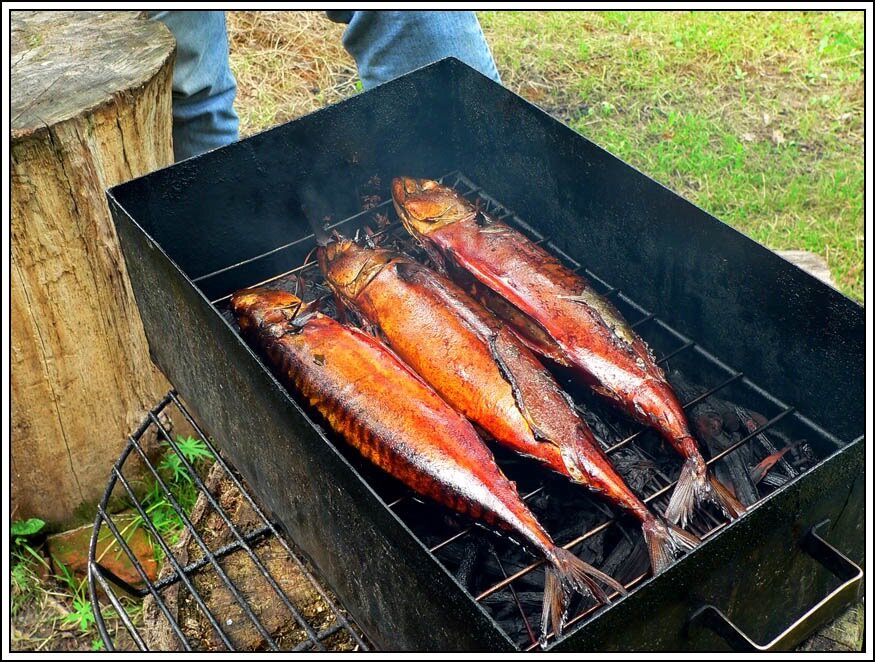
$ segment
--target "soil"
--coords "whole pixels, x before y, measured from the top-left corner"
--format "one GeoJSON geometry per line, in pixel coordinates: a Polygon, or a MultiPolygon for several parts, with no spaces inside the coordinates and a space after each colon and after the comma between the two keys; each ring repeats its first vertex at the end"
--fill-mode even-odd
{"type": "MultiPolygon", "coordinates": [[[[241,598],[281,650],[291,650],[308,641],[308,633],[246,552],[238,549],[217,562],[224,573],[238,589],[241,598]]],[[[334,612],[298,564],[291,558],[277,538],[273,537],[252,547],[254,553],[298,612],[315,633],[323,632],[337,623],[334,612]]],[[[213,565],[209,563],[191,576],[191,584],[236,650],[245,651],[269,650],[269,644],[254,624],[213,565]]],[[[161,591],[161,598],[194,650],[220,651],[227,649],[210,617],[187,587],[179,582],[161,591]]],[[[259,528],[264,524],[218,464],[210,472],[205,484],[239,531],[244,534],[259,528]]],[[[147,645],[154,650],[182,650],[182,643],[156,601],[149,596],[144,603],[142,632],[147,645]]],[[[201,495],[192,512],[191,520],[207,548],[212,552],[234,542],[234,535],[219,515],[201,495]]],[[[203,559],[204,551],[192,533],[187,531],[172,552],[181,566],[203,559]]],[[[325,639],[324,646],[331,651],[354,651],[357,647],[355,640],[344,629],[325,639]]],[[[159,579],[173,574],[171,563],[165,563],[159,579]]]]}

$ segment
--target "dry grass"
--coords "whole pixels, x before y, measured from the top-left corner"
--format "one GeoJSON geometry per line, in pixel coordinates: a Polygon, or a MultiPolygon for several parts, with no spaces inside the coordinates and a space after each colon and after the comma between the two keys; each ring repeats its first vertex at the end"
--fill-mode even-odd
{"type": "Polygon", "coordinates": [[[345,26],[331,22],[322,12],[297,11],[293,12],[228,12],[231,66],[238,80],[238,96],[236,104],[241,123],[241,135],[245,136],[308,113],[352,95],[357,91],[357,74],[354,62],[342,46],[341,39],[345,26]]]}

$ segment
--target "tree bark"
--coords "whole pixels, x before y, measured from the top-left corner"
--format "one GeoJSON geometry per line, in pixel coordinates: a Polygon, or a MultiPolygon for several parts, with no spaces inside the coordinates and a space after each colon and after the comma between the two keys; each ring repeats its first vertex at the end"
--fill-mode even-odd
{"type": "Polygon", "coordinates": [[[100,498],[124,439],[169,385],[149,359],[148,348],[105,197],[106,188],[172,163],[171,86],[175,41],[163,25],[142,19],[137,12],[16,12],[12,12],[11,116],[12,120],[11,279],[12,518],[37,516],[55,523],[69,521],[78,507],[91,505],[100,498]]]}

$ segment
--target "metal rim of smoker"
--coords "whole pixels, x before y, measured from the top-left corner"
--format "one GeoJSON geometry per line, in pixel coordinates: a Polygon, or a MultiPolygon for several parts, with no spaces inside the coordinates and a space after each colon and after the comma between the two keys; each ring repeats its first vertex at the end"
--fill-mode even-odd
{"type": "Polygon", "coordinates": [[[171,390],[148,414],[137,429],[128,437],[125,447],[114,465],[102,499],[99,504],[88,552],[88,582],[90,598],[97,628],[108,651],[116,649],[103,616],[98,593],[101,589],[129,635],[140,651],[150,650],[124,608],[117,588],[130,597],[143,599],[150,594],[184,649],[192,651],[192,644],[162,598],[162,592],[177,583],[182,583],[228,650],[235,650],[229,635],[222,627],[223,618],[211,611],[191,580],[192,576],[209,565],[271,650],[280,650],[279,646],[264,626],[234,581],[228,577],[218,561],[232,554],[246,554],[306,635],[306,639],[295,646],[293,651],[326,650],[325,640],[343,629],[362,650],[369,650],[369,646],[352,626],[351,622],[304,564],[258,505],[191,415],[180,401],[175,391],[171,390]],[[140,441],[150,428],[154,428],[162,441],[178,456],[198,491],[221,518],[233,537],[233,542],[217,549],[210,549],[192,523],[141,446],[140,441]],[[181,414],[205,443],[219,465],[260,521],[259,527],[243,533],[233,524],[227,513],[205,486],[199,474],[184,455],[159,417],[171,405],[181,414]],[[124,473],[124,466],[133,453],[160,486],[164,496],[184,522],[188,531],[203,553],[202,558],[182,566],[175,557],[136,495],[124,473]],[[251,548],[274,537],[330,609],[334,624],[318,631],[306,619],[251,548]],[[149,578],[108,511],[108,502],[117,484],[121,485],[155,543],[159,545],[173,570],[168,576],[153,582],[149,578]],[[139,575],[145,587],[137,588],[117,576],[96,558],[97,543],[104,525],[139,575]]]}

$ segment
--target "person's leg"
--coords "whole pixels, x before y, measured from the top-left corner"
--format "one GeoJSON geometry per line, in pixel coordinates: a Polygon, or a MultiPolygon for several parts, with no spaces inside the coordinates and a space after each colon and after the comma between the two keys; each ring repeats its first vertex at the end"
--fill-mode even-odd
{"type": "Polygon", "coordinates": [[[454,56],[496,81],[501,82],[493,59],[474,11],[328,11],[327,15],[331,20],[348,24],[343,36],[343,45],[355,60],[363,87],[367,89],[448,56],[454,56]]]}
{"type": "Polygon", "coordinates": [[[236,94],[236,82],[229,66],[229,47],[224,11],[151,11],[149,17],[164,23],[176,37],[177,47],[172,89],[174,157],[178,161],[238,140],[239,123],[233,104],[236,94]]]}

